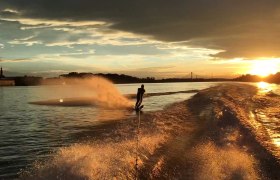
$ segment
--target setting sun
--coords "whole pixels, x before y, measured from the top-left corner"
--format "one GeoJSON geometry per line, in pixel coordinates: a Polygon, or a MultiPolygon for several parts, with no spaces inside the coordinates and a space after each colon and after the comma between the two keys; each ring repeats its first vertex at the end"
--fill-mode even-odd
{"type": "Polygon", "coordinates": [[[277,73],[278,69],[278,63],[276,61],[272,60],[263,60],[261,61],[255,61],[252,65],[252,67],[250,71],[249,70],[249,74],[258,75],[262,77],[265,77],[271,74],[273,74],[277,73]]]}

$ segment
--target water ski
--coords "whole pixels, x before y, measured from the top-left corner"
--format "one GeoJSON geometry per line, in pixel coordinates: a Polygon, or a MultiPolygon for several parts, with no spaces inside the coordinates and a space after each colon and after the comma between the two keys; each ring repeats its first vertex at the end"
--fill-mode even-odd
{"type": "Polygon", "coordinates": [[[137,111],[141,111],[144,106],[145,105],[141,105],[140,107],[134,109],[137,111]]]}

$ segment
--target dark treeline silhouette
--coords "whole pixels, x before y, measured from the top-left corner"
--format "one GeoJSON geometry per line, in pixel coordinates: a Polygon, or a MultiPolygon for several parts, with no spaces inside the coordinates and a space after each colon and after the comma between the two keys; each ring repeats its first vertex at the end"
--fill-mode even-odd
{"type": "Polygon", "coordinates": [[[100,73],[96,74],[90,73],[83,73],[71,72],[71,73],[60,75],[60,77],[65,78],[89,78],[95,76],[99,76],[108,79],[114,83],[118,84],[125,83],[156,83],[175,82],[200,82],[219,81],[229,81],[229,79],[217,78],[208,79],[198,78],[174,78],[160,79],[156,79],[153,77],[139,78],[127,75],[121,74],[104,74],[100,73]]]}
{"type": "Polygon", "coordinates": [[[60,77],[67,78],[89,78],[94,76],[98,76],[103,77],[107,79],[108,79],[114,83],[120,84],[121,83],[130,83],[149,82],[154,82],[155,80],[155,78],[151,77],[143,78],[139,78],[127,75],[121,74],[110,74],[112,73],[107,74],[97,73],[99,74],[87,73],[83,73],[71,72],[71,73],[60,75],[60,77]]]}
{"type": "Polygon", "coordinates": [[[17,77],[7,77],[4,79],[8,80],[12,80],[14,81],[14,85],[17,86],[34,86],[41,85],[44,79],[42,77],[26,76],[19,76],[17,77]]]}
{"type": "Polygon", "coordinates": [[[266,77],[262,77],[255,75],[246,74],[232,80],[238,81],[247,82],[258,82],[262,81],[271,83],[275,83],[280,84],[280,72],[278,72],[278,73],[270,75],[266,77]]]}
{"type": "Polygon", "coordinates": [[[238,81],[247,82],[257,82],[262,81],[262,78],[260,76],[247,74],[245,75],[241,75],[241,76],[234,79],[234,80],[238,81]]]}
{"type": "Polygon", "coordinates": [[[261,76],[247,74],[233,79],[217,78],[174,78],[156,79],[153,77],[140,78],[127,75],[123,74],[110,74],[112,73],[106,74],[100,73],[96,74],[90,73],[85,73],[71,72],[67,74],[63,74],[58,77],[48,78],[45,79],[41,77],[26,76],[20,77],[6,77],[5,80],[13,80],[16,86],[24,86],[47,85],[53,85],[58,84],[67,83],[67,79],[75,78],[82,79],[91,78],[89,77],[98,76],[103,77],[111,81],[116,84],[129,83],[157,83],[180,82],[209,82],[226,81],[230,81],[253,82],[258,82],[263,81],[271,83],[275,83],[280,84],[280,71],[276,74],[265,77],[259,77],[261,76]]]}
{"type": "Polygon", "coordinates": [[[209,78],[211,79],[205,78],[165,78],[167,79],[163,79],[155,80],[155,82],[163,82],[161,83],[170,82],[210,82],[225,81],[231,81],[231,79],[221,78],[209,78]]]}
{"type": "Polygon", "coordinates": [[[274,75],[269,75],[269,76],[265,78],[265,81],[272,83],[275,83],[280,84],[280,72],[279,72],[274,75]]]}

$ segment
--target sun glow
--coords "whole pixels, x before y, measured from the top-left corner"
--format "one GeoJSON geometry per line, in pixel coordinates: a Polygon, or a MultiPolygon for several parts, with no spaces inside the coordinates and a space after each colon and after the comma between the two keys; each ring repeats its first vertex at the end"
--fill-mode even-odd
{"type": "Polygon", "coordinates": [[[262,77],[265,77],[271,74],[273,74],[277,73],[278,69],[278,62],[275,60],[258,60],[260,61],[255,61],[253,62],[251,70],[250,69],[249,74],[258,75],[262,77]]]}
{"type": "Polygon", "coordinates": [[[274,91],[276,89],[276,85],[274,84],[272,84],[264,82],[259,82],[256,84],[258,88],[260,94],[264,94],[274,91]]]}

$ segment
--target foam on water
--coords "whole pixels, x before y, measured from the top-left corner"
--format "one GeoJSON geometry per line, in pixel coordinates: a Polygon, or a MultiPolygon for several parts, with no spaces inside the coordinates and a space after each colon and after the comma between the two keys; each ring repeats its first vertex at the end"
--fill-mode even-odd
{"type": "MultiPolygon", "coordinates": [[[[72,145],[68,147],[60,148],[53,158],[44,162],[35,162],[32,169],[26,170],[21,173],[21,179],[47,180],[52,179],[74,179],[72,180],[81,179],[110,179],[114,178],[121,179],[134,179],[136,174],[135,169],[136,148],[135,139],[130,139],[119,142],[115,142],[109,139],[108,139],[103,142],[99,141],[77,144],[72,145]]],[[[163,136],[153,135],[145,135],[140,138],[141,151],[143,151],[147,154],[153,154],[155,150],[164,140],[163,136]]],[[[141,168],[144,156],[139,156],[138,166],[141,168]]]]}
{"type": "Polygon", "coordinates": [[[194,179],[200,180],[213,179],[217,180],[228,179],[245,179],[243,180],[259,179],[259,173],[257,170],[257,163],[254,157],[251,156],[247,153],[236,147],[222,147],[216,146],[213,142],[209,141],[202,144],[194,148],[191,154],[188,155],[193,162],[194,166],[194,179]]]}
{"type": "Polygon", "coordinates": [[[255,129],[256,136],[257,135],[264,146],[268,149],[280,160],[280,128],[279,130],[280,122],[279,124],[280,116],[279,110],[280,100],[280,95],[276,93],[280,91],[275,84],[271,84],[263,82],[259,82],[261,83],[257,83],[258,92],[253,98],[253,102],[255,105],[253,112],[250,112],[250,121],[247,122],[255,129]]]}

